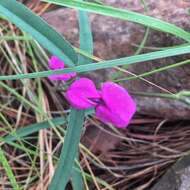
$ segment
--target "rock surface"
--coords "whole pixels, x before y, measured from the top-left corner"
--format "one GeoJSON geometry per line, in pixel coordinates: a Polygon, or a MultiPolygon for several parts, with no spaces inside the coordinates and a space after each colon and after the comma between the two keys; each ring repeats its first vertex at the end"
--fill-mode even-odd
{"type": "MultiPolygon", "coordinates": [[[[140,44],[145,34],[145,27],[129,22],[94,14],[90,14],[90,19],[91,19],[95,48],[94,55],[102,59],[111,59],[133,55],[137,48],[133,44],[140,44]]],[[[131,91],[142,92],[163,92],[163,88],[168,91],[175,93],[181,90],[186,90],[190,89],[190,67],[187,65],[175,69],[171,69],[164,72],[155,74],[145,78],[149,81],[154,84],[154,85],[139,79],[125,82],[126,87],[131,91]]],[[[190,2],[183,0],[146,0],[148,10],[147,14],[172,23],[183,28],[188,31],[190,28],[190,16],[188,13],[188,9],[190,6],[190,2]]],[[[139,112],[145,114],[172,119],[189,119],[190,110],[189,106],[181,102],[165,99],[136,96],[139,112]]],[[[69,9],[64,9],[62,8],[45,14],[43,17],[61,33],[74,45],[78,46],[78,24],[77,22],[76,11],[69,9]]],[[[187,59],[188,56],[180,56],[133,65],[128,68],[133,73],[138,74],[181,61],[187,59]]],[[[163,47],[175,45],[184,42],[169,35],[151,30],[145,46],[163,47]]],[[[144,8],[139,0],[104,0],[105,3],[113,6],[144,13],[144,8]]],[[[108,70],[106,71],[96,72],[98,76],[95,77],[101,82],[108,79],[113,71],[108,70]]]]}
{"type": "Polygon", "coordinates": [[[190,156],[187,156],[177,162],[172,168],[167,171],[167,172],[158,182],[151,190],[189,190],[190,188],[190,156]]]}

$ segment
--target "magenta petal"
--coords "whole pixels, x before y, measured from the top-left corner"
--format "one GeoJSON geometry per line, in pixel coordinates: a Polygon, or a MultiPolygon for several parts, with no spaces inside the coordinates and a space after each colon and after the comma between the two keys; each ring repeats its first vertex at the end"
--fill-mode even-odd
{"type": "Polygon", "coordinates": [[[54,75],[47,77],[51,80],[60,80],[67,81],[71,79],[76,76],[76,73],[64,73],[66,74],[54,75]]]}
{"type": "Polygon", "coordinates": [[[100,97],[99,93],[96,88],[94,84],[90,79],[86,78],[82,78],[78,80],[77,80],[71,84],[71,85],[67,91],[66,94],[66,98],[72,106],[78,109],[86,109],[91,108],[97,105],[97,101],[100,97]]]}
{"type": "Polygon", "coordinates": [[[55,56],[51,56],[51,57],[49,61],[49,68],[53,70],[59,69],[63,69],[64,67],[64,62],[57,57],[55,56]]]}
{"type": "Polygon", "coordinates": [[[111,123],[117,127],[121,127],[120,128],[127,126],[126,125],[125,121],[121,120],[117,115],[113,113],[104,105],[98,105],[96,108],[96,117],[100,119],[102,122],[107,123],[111,123]]]}
{"type": "Polygon", "coordinates": [[[102,121],[106,123],[111,123],[117,127],[122,128],[126,127],[129,123],[136,110],[136,105],[133,99],[132,98],[124,88],[112,82],[107,82],[103,84],[101,93],[102,95],[103,104],[99,104],[96,108],[96,116],[102,121]]]}
{"type": "MultiPolygon", "coordinates": [[[[56,56],[52,56],[49,61],[49,68],[53,70],[64,69],[64,62],[57,57],[56,56]]],[[[61,80],[66,81],[76,76],[76,73],[74,72],[70,73],[60,74],[49,76],[48,78],[51,80],[61,80]]]]}

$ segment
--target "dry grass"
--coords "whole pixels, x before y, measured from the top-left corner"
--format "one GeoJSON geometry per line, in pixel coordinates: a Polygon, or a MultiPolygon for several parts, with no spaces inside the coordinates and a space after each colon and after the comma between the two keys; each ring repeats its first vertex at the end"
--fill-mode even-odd
{"type": "MultiPolygon", "coordinates": [[[[167,168],[179,158],[189,153],[190,139],[190,132],[189,123],[185,121],[180,121],[172,122],[157,118],[141,115],[137,115],[127,130],[117,130],[101,124],[94,118],[88,118],[85,124],[85,130],[80,147],[80,162],[82,169],[90,175],[89,179],[85,181],[86,185],[86,189],[99,189],[103,190],[110,188],[122,190],[130,189],[141,190],[146,189],[152,185],[165,172],[167,168]],[[108,182],[107,188],[102,184],[108,182]],[[103,183],[98,179],[103,179],[103,183]]],[[[46,79],[36,80],[11,81],[0,83],[0,133],[1,137],[5,136],[16,129],[26,126],[30,124],[42,121],[47,118],[59,115],[66,116],[68,112],[68,106],[62,93],[66,84],[53,84],[46,79]]],[[[57,130],[51,129],[39,131],[39,134],[34,134],[27,139],[11,144],[0,144],[20,186],[28,190],[46,190],[54,172],[54,164],[58,157],[62,141],[63,131],[59,127],[57,130]]],[[[0,50],[1,57],[0,62],[1,75],[17,74],[21,72],[30,72],[46,69],[47,59],[45,52],[34,42],[30,40],[26,40],[6,39],[5,36],[18,36],[23,34],[11,24],[1,20],[0,41],[1,45],[0,50]]],[[[50,7],[41,3],[37,0],[25,1],[29,7],[40,15],[50,7]]],[[[6,176],[3,167],[0,166],[0,189],[10,189],[9,181],[6,176]]]]}

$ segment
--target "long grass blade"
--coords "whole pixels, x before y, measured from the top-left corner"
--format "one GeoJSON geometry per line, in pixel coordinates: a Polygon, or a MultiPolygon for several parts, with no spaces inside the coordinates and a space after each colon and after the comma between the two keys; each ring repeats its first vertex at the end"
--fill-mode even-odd
{"type": "Polygon", "coordinates": [[[72,72],[74,71],[78,73],[93,71],[102,69],[111,68],[116,66],[129,65],[136,63],[138,63],[163,58],[180,55],[186,54],[190,53],[190,45],[182,47],[172,48],[165,50],[159,51],[143,54],[132,56],[122,58],[118,59],[103,61],[97,63],[82,65],[76,66],[72,68],[68,68],[60,70],[35,72],[34,73],[26,74],[10,75],[4,76],[0,76],[0,80],[13,80],[22,79],[37,78],[46,77],[55,74],[60,74],[72,72]]]}
{"type": "Polygon", "coordinates": [[[68,127],[65,138],[64,137],[64,142],[59,161],[53,178],[51,183],[49,187],[49,190],[64,190],[71,176],[72,169],[74,165],[74,161],[77,155],[78,147],[80,141],[80,137],[82,132],[84,119],[85,115],[85,111],[81,110],[71,109],[69,120],[68,127]]]}
{"type": "MultiPolygon", "coordinates": [[[[78,11],[79,30],[80,48],[80,49],[87,53],[91,55],[93,54],[93,40],[91,28],[90,21],[88,15],[88,13],[84,11],[78,11]]],[[[85,64],[89,64],[93,61],[92,60],[88,58],[83,56],[84,55],[79,55],[79,65],[85,64]]]]}
{"type": "Polygon", "coordinates": [[[173,69],[187,64],[190,64],[190,60],[189,59],[178,63],[177,63],[165,66],[166,67],[162,67],[155,69],[152,70],[138,75],[130,77],[126,77],[119,79],[114,80],[114,82],[119,82],[129,80],[138,79],[136,78],[146,77],[154,74],[157,73],[169,70],[169,69],[173,69]]]}
{"type": "Polygon", "coordinates": [[[0,165],[2,165],[5,171],[10,182],[13,189],[16,190],[21,190],[21,189],[18,184],[11,168],[11,167],[8,162],[5,156],[4,152],[0,147],[0,165]]]}
{"type": "MultiPolygon", "coordinates": [[[[90,21],[86,12],[82,11],[78,11],[79,30],[80,49],[89,54],[93,54],[93,41],[91,28],[90,21]]],[[[74,190],[83,190],[84,186],[83,182],[83,178],[82,173],[74,168],[72,169],[71,178],[72,186],[74,190]]],[[[79,65],[88,64],[89,64],[93,61],[87,57],[82,56],[84,55],[79,55],[79,65]]],[[[79,169],[80,171],[80,169],[75,162],[75,167],[79,169]]],[[[76,160],[78,160],[78,155],[77,153],[76,160]]]]}
{"type": "Polygon", "coordinates": [[[14,0],[1,0],[0,3],[0,13],[4,16],[10,21],[23,30],[28,33],[32,36],[41,44],[46,48],[54,55],[56,55],[62,59],[67,65],[72,66],[76,63],[78,58],[77,55],[71,45],[58,33],[40,17],[35,14],[29,9],[21,3],[18,2],[14,0]]]}
{"type": "Polygon", "coordinates": [[[32,124],[28,126],[21,128],[5,137],[3,139],[4,142],[11,142],[26,136],[31,134],[37,132],[42,129],[46,129],[52,127],[52,126],[61,125],[65,124],[65,118],[61,117],[57,117],[59,118],[50,119],[50,120],[38,123],[32,124]]]}
{"type": "Polygon", "coordinates": [[[83,190],[84,188],[83,182],[83,178],[81,172],[80,172],[73,168],[72,171],[72,186],[74,190],[83,190]]]}
{"type": "Polygon", "coordinates": [[[77,161],[75,161],[74,166],[72,170],[71,177],[71,179],[73,190],[82,190],[84,189],[84,185],[82,172],[80,166],[77,164],[80,164],[78,160],[79,160],[79,153],[77,153],[76,158],[77,161]]]}
{"type": "Polygon", "coordinates": [[[158,19],[138,13],[122,9],[116,8],[110,6],[102,5],[94,3],[77,1],[78,0],[42,0],[42,1],[51,3],[72,8],[78,9],[100,14],[103,15],[121,19],[126,20],[147,26],[154,29],[172,34],[186,41],[190,42],[190,33],[185,31],[182,29],[174,25],[158,19]]]}

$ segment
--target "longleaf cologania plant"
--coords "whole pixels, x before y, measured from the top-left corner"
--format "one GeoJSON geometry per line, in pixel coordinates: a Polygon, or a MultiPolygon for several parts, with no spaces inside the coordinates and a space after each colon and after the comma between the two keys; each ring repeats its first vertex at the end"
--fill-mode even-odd
{"type": "MultiPolygon", "coordinates": [[[[49,77],[49,80],[55,81],[59,80],[67,82],[72,79],[74,81],[67,89],[65,96],[71,107],[68,119],[58,118],[50,119],[54,124],[59,125],[67,122],[67,130],[64,139],[64,141],[59,160],[55,164],[56,169],[49,187],[50,190],[64,190],[70,179],[76,190],[84,189],[80,168],[78,164],[78,147],[85,119],[85,114],[88,109],[93,109],[98,120],[106,124],[111,124],[116,127],[121,128],[127,127],[136,110],[136,105],[134,101],[127,91],[121,86],[112,82],[104,82],[101,88],[97,89],[93,81],[87,78],[81,77],[77,73],[94,71],[95,70],[130,64],[133,64],[156,59],[190,53],[190,45],[175,47],[145,54],[131,56],[113,60],[104,61],[97,63],[93,63],[89,56],[82,55],[77,53],[68,41],[67,41],[40,17],[34,13],[23,4],[14,0],[0,0],[0,15],[7,19],[21,29],[29,34],[45,48],[47,49],[52,56],[49,60],[49,70],[38,72],[28,74],[24,73],[16,75],[0,76],[0,80],[17,80],[27,78],[32,78],[49,77]],[[70,68],[64,68],[65,64],[70,68]],[[80,184],[78,187],[76,184],[80,184]]],[[[134,22],[154,29],[174,35],[188,43],[190,42],[190,33],[172,24],[147,16],[141,14],[104,5],[78,0],[43,0],[46,2],[77,9],[78,13],[80,45],[81,50],[92,56],[93,52],[93,41],[90,23],[88,16],[89,12],[100,14],[134,22]]],[[[42,123],[38,124],[34,124],[7,136],[1,140],[5,143],[11,143],[17,139],[21,139],[32,133],[51,126],[46,120],[42,123]]],[[[9,170],[9,178],[13,187],[17,189],[19,188],[11,170],[9,170]]],[[[3,157],[0,161],[4,160],[4,166],[6,159],[2,153],[3,157]]]]}

